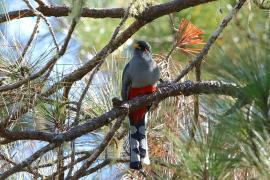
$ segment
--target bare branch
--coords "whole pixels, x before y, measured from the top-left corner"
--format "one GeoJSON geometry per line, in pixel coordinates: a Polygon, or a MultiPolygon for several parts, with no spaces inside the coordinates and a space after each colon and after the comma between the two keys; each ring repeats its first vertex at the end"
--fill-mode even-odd
{"type": "Polygon", "coordinates": [[[254,4],[261,9],[268,10],[270,10],[270,6],[268,2],[269,1],[259,0],[253,0],[254,4]]]}
{"type": "MultiPolygon", "coordinates": [[[[72,167],[76,164],[85,160],[91,156],[92,152],[91,150],[89,153],[85,153],[85,155],[81,157],[76,159],[76,160],[73,161],[75,162],[71,162],[67,165],[63,167],[62,167],[61,171],[65,171],[67,169],[72,167]]],[[[56,172],[46,178],[46,180],[54,180],[58,173],[59,172],[56,172]]]]}
{"type": "Polygon", "coordinates": [[[20,163],[11,168],[0,175],[0,180],[4,180],[10,176],[11,175],[15,173],[23,170],[23,168],[24,168],[31,165],[35,160],[47,152],[53,149],[58,145],[55,144],[49,144],[37,151],[29,157],[20,163]]]}
{"type": "Polygon", "coordinates": [[[129,5],[125,13],[123,18],[119,24],[115,29],[112,36],[110,41],[109,44],[113,41],[114,41],[119,32],[123,25],[126,21],[128,18],[130,11],[130,9],[136,0],[132,0],[132,1],[129,5]]]}
{"type": "Polygon", "coordinates": [[[35,0],[36,4],[37,2],[39,6],[42,7],[46,7],[47,5],[41,0],[35,0]]]}
{"type": "Polygon", "coordinates": [[[29,40],[28,41],[20,57],[17,61],[18,64],[21,64],[23,61],[25,55],[32,43],[32,42],[34,39],[38,31],[38,29],[41,17],[39,16],[37,16],[36,24],[35,25],[32,33],[29,40]]]}
{"type": "Polygon", "coordinates": [[[62,79],[58,82],[51,86],[51,88],[46,92],[42,95],[48,96],[52,94],[56,91],[57,87],[63,87],[67,83],[69,83],[80,80],[83,77],[95,67],[99,61],[103,60],[111,53],[124,43],[126,41],[135,33],[141,28],[148,23],[152,22],[153,20],[170,13],[183,10],[184,9],[204,3],[210,2],[215,0],[176,0],[171,2],[165,3],[147,8],[138,18],[135,22],[134,22],[124,31],[113,41],[111,41],[90,60],[85,64],[62,79]]]}
{"type": "Polygon", "coordinates": [[[9,84],[4,86],[0,86],[0,92],[11,90],[21,87],[22,85],[39,77],[43,75],[49,69],[53,66],[60,57],[64,55],[73,32],[77,23],[77,21],[73,19],[67,35],[64,41],[64,43],[58,54],[56,54],[53,58],[48,61],[46,65],[37,72],[33,74],[26,78],[22,79],[19,81],[12,84],[9,84]]]}
{"type": "MultiPolygon", "coordinates": [[[[96,18],[121,18],[124,16],[125,10],[124,8],[117,8],[103,9],[99,9],[83,8],[82,12],[81,17],[96,18]]],[[[45,6],[43,7],[38,7],[37,10],[43,14],[45,16],[52,16],[57,17],[68,16],[71,11],[71,8],[64,6],[45,6]]],[[[30,17],[37,16],[31,10],[27,9],[23,9],[21,10],[8,12],[8,13],[7,17],[6,14],[1,14],[0,17],[0,23],[2,23],[10,20],[23,18],[26,17],[30,17]]]]}
{"type": "Polygon", "coordinates": [[[107,159],[105,160],[101,163],[92,168],[91,168],[85,172],[85,175],[89,175],[108,165],[110,164],[121,163],[127,163],[131,160],[127,159],[107,159]]]}
{"type": "Polygon", "coordinates": [[[75,180],[86,175],[86,171],[98,157],[105,149],[112,139],[115,133],[120,127],[122,123],[125,119],[125,115],[120,117],[119,117],[115,123],[111,128],[110,130],[105,137],[102,142],[95,150],[93,153],[80,168],[80,169],[76,171],[72,177],[69,179],[75,180]]]}
{"type": "MultiPolygon", "coordinates": [[[[37,177],[44,177],[42,175],[37,172],[33,170],[29,167],[25,168],[22,170],[25,171],[31,174],[32,174],[37,177]]],[[[8,158],[2,154],[0,152],[0,160],[3,160],[12,165],[15,166],[17,165],[14,161],[8,158]]]]}
{"type": "Polygon", "coordinates": [[[85,134],[97,129],[107,124],[111,123],[114,119],[133,111],[139,108],[150,104],[155,101],[161,101],[169,97],[174,96],[183,95],[187,96],[197,94],[213,94],[224,95],[233,97],[238,98],[249,98],[244,96],[242,92],[242,88],[238,87],[234,84],[226,83],[219,81],[204,81],[195,83],[191,81],[187,81],[183,83],[169,84],[159,88],[157,92],[147,95],[140,97],[135,98],[132,100],[124,102],[124,104],[119,107],[114,107],[109,111],[98,117],[89,120],[85,124],[79,125],[63,133],[51,133],[39,131],[11,131],[1,128],[2,123],[0,123],[0,135],[4,138],[12,140],[38,140],[52,142],[57,143],[61,143],[65,141],[70,141],[85,134]],[[18,133],[20,135],[18,138],[18,133]]]}
{"type": "Polygon", "coordinates": [[[37,16],[40,16],[44,21],[48,27],[49,31],[50,32],[53,39],[53,41],[56,47],[57,53],[59,53],[59,48],[58,44],[56,40],[56,38],[51,25],[50,23],[44,15],[33,7],[29,1],[30,0],[23,0],[31,11],[37,16]]]}
{"type": "Polygon", "coordinates": [[[181,71],[180,75],[176,77],[176,78],[173,82],[175,83],[182,79],[188,72],[192,70],[192,69],[196,64],[201,63],[203,59],[208,53],[211,47],[216,40],[227,25],[241,8],[245,2],[247,0],[239,0],[239,1],[235,6],[223,20],[216,30],[215,31],[211,36],[208,41],[205,45],[201,52],[194,58],[190,64],[186,65],[186,67],[181,71]]]}
{"type": "Polygon", "coordinates": [[[94,77],[94,76],[99,69],[102,64],[101,61],[93,71],[89,78],[89,79],[86,86],[83,91],[77,104],[76,116],[74,121],[71,126],[71,127],[76,126],[79,122],[79,120],[81,109],[83,99],[84,99],[87,92],[94,77]]]}

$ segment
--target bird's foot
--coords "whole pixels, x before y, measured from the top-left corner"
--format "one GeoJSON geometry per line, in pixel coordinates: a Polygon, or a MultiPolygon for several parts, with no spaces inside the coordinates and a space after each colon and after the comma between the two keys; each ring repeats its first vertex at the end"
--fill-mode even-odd
{"type": "Polygon", "coordinates": [[[130,166],[129,164],[130,169],[139,170],[143,169],[142,168],[141,162],[139,161],[135,161],[137,162],[130,162],[130,166]]]}
{"type": "Polygon", "coordinates": [[[115,107],[122,106],[120,105],[124,102],[123,101],[116,97],[115,96],[112,100],[113,106],[115,107]]]}

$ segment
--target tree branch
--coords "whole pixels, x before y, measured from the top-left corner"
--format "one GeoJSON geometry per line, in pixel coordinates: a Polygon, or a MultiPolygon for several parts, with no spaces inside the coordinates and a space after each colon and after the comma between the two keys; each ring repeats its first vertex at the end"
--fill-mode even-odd
{"type": "Polygon", "coordinates": [[[0,180],[4,180],[8,178],[11,175],[22,170],[24,168],[28,166],[38,158],[42,155],[49,151],[53,149],[58,145],[55,144],[49,144],[37,151],[29,157],[20,163],[18,164],[6,171],[2,174],[0,176],[0,180]]]}
{"type": "Polygon", "coordinates": [[[32,43],[32,42],[36,36],[38,31],[40,21],[41,17],[39,16],[37,16],[36,24],[35,25],[33,29],[33,31],[23,51],[21,55],[17,61],[19,65],[20,64],[23,62],[24,58],[24,57],[26,54],[28,50],[32,43]]]}
{"type": "Polygon", "coordinates": [[[221,23],[215,31],[211,36],[200,53],[194,58],[190,64],[186,65],[186,66],[177,77],[174,81],[175,83],[182,79],[188,72],[192,70],[195,65],[202,62],[203,58],[207,55],[211,47],[216,40],[227,25],[241,8],[245,2],[247,0],[239,0],[239,1],[226,17],[225,17],[221,23]]]}
{"type": "Polygon", "coordinates": [[[94,68],[99,62],[104,60],[107,56],[119,47],[141,28],[145,25],[160,17],[170,13],[180,11],[184,9],[188,8],[204,3],[210,2],[216,0],[176,0],[158,5],[152,6],[148,8],[140,15],[136,21],[135,21],[124,31],[113,41],[111,41],[101,50],[90,60],[85,64],[81,67],[69,74],[58,82],[51,86],[51,87],[47,92],[43,93],[44,96],[48,96],[54,93],[58,87],[63,87],[67,83],[78,81],[94,68]]]}
{"type": "MultiPolygon", "coordinates": [[[[125,10],[124,8],[117,8],[103,9],[99,9],[83,8],[81,17],[96,18],[121,18],[124,16],[125,10]]],[[[40,6],[36,9],[40,12],[45,16],[51,17],[49,16],[59,17],[68,16],[71,11],[71,7],[61,6],[40,6]]],[[[31,10],[27,9],[24,9],[20,10],[8,12],[8,15],[4,14],[0,14],[0,24],[9,20],[18,19],[26,17],[32,17],[37,16],[31,10]]]]}
{"type": "Polygon", "coordinates": [[[86,171],[98,157],[105,149],[110,142],[113,137],[115,133],[120,127],[122,123],[125,119],[125,116],[120,116],[110,130],[104,138],[101,144],[97,147],[93,153],[80,168],[81,169],[77,170],[71,178],[71,180],[75,180],[80,178],[86,175],[86,171]]]}
{"type": "Polygon", "coordinates": [[[67,35],[64,41],[64,43],[62,47],[57,54],[48,61],[46,65],[37,72],[32,74],[32,75],[12,84],[4,85],[5,86],[0,86],[0,92],[2,92],[15,89],[20,87],[24,84],[41,76],[49,69],[53,66],[60,57],[64,55],[73,32],[77,23],[77,21],[73,19],[67,35]]]}
{"type": "Polygon", "coordinates": [[[70,141],[87,133],[97,129],[107,124],[111,123],[114,119],[133,111],[139,108],[150,104],[155,101],[161,101],[169,97],[174,96],[183,95],[187,96],[197,94],[212,94],[225,95],[237,98],[245,98],[242,92],[242,88],[238,87],[234,84],[226,83],[219,81],[211,81],[195,82],[187,81],[183,83],[169,84],[159,88],[157,92],[151,94],[136,98],[132,100],[124,102],[124,104],[119,107],[114,107],[109,111],[98,117],[89,120],[85,124],[79,125],[63,133],[51,133],[39,131],[10,131],[6,129],[1,128],[1,122],[0,125],[0,135],[4,138],[12,140],[38,140],[56,143],[61,143],[65,141],[70,141]],[[17,135],[20,134],[20,136],[17,135]]]}
{"type": "Polygon", "coordinates": [[[86,171],[85,176],[88,175],[89,175],[108,165],[110,164],[123,163],[127,163],[131,160],[127,159],[106,159],[101,163],[99,164],[94,167],[89,169],[89,170],[86,171]]]}
{"type": "Polygon", "coordinates": [[[57,42],[56,39],[54,32],[50,23],[44,15],[33,7],[29,1],[30,0],[23,0],[31,11],[37,16],[39,16],[43,19],[45,23],[48,27],[49,31],[51,35],[57,51],[58,54],[59,52],[59,47],[57,42]]]}
{"type": "Polygon", "coordinates": [[[34,0],[37,4],[38,2],[38,4],[41,8],[42,7],[48,6],[41,0],[34,0]]]}

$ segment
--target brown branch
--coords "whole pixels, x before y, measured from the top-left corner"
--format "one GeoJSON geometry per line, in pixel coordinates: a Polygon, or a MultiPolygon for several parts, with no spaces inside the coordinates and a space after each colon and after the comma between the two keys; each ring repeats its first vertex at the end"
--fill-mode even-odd
{"type": "Polygon", "coordinates": [[[235,6],[223,20],[216,30],[213,33],[206,44],[205,45],[201,52],[194,58],[190,64],[186,65],[186,66],[181,72],[179,76],[178,75],[174,81],[174,82],[178,82],[180,80],[189,72],[194,68],[196,64],[201,63],[203,59],[208,53],[211,47],[216,40],[225,28],[227,25],[241,8],[245,2],[247,0],[239,0],[239,1],[235,6]]]}
{"type": "Polygon", "coordinates": [[[53,41],[55,45],[57,52],[58,54],[59,52],[59,47],[57,42],[56,39],[54,32],[50,23],[47,19],[42,13],[35,9],[29,1],[30,0],[23,0],[31,11],[37,16],[39,16],[43,19],[45,23],[48,27],[50,33],[53,39],[53,41]]]}
{"type": "Polygon", "coordinates": [[[0,175],[0,180],[4,180],[8,178],[11,175],[15,173],[24,170],[22,169],[28,166],[42,155],[53,149],[58,145],[54,144],[49,144],[37,151],[29,157],[20,163],[14,166],[0,175]]]}
{"type": "Polygon", "coordinates": [[[52,94],[56,91],[57,87],[63,87],[67,83],[69,83],[80,80],[83,77],[95,67],[99,61],[103,61],[106,57],[120,46],[130,38],[134,34],[141,28],[145,25],[160,17],[170,13],[180,11],[184,9],[198,5],[204,3],[210,2],[216,0],[176,0],[158,5],[152,6],[146,9],[138,18],[135,22],[134,22],[124,31],[113,41],[111,41],[89,61],[81,67],[71,73],[53,85],[51,87],[47,92],[43,93],[43,95],[48,96],[52,94]]]}
{"type": "Polygon", "coordinates": [[[33,0],[41,7],[46,7],[47,5],[41,0],[33,0]]]}
{"type": "Polygon", "coordinates": [[[148,105],[155,101],[161,101],[168,97],[174,96],[183,95],[187,96],[197,94],[212,94],[225,95],[237,98],[248,98],[244,96],[242,92],[242,88],[238,87],[234,84],[226,83],[219,81],[211,81],[195,82],[187,81],[183,83],[169,84],[159,88],[157,92],[144,96],[133,99],[135,100],[126,101],[122,106],[113,108],[109,111],[98,117],[89,120],[85,123],[77,126],[63,133],[51,133],[39,131],[10,131],[5,129],[1,129],[1,122],[0,125],[0,135],[4,138],[12,140],[38,140],[51,142],[58,143],[62,143],[65,141],[70,141],[85,134],[97,129],[107,124],[111,123],[114,119],[133,111],[138,108],[144,106],[148,105]],[[17,135],[20,134],[20,136],[17,135]]]}
{"type": "Polygon", "coordinates": [[[120,127],[123,121],[125,120],[125,116],[120,116],[115,123],[111,128],[110,130],[104,138],[101,144],[97,147],[93,153],[80,168],[80,169],[76,171],[72,177],[69,179],[75,180],[80,178],[86,175],[86,171],[98,157],[105,149],[112,139],[115,133],[120,127]]]}
{"type": "MultiPolygon", "coordinates": [[[[83,8],[82,12],[81,17],[96,18],[121,18],[124,16],[125,10],[124,8],[117,8],[103,9],[99,9],[83,8]]],[[[52,16],[57,17],[68,16],[71,11],[71,7],[61,6],[38,6],[37,11],[41,12],[44,16],[48,16],[48,17],[52,16]]],[[[27,9],[21,9],[23,10],[12,11],[7,14],[1,14],[0,17],[0,23],[2,23],[10,20],[23,18],[26,17],[30,17],[37,16],[31,10],[27,9]],[[8,16],[9,18],[6,17],[8,16]]]]}
{"type": "Polygon", "coordinates": [[[89,169],[89,170],[86,171],[85,175],[89,175],[93,173],[94,173],[100,169],[101,169],[106,166],[110,164],[123,163],[127,163],[131,160],[127,159],[106,159],[101,163],[99,164],[94,167],[89,169]]]}
{"type": "MultiPolygon", "coordinates": [[[[53,161],[52,162],[40,165],[37,166],[32,168],[32,169],[36,169],[35,170],[40,168],[44,168],[52,166],[56,164],[58,160],[57,159],[53,161]]],[[[91,155],[92,151],[78,151],[80,152],[75,152],[75,153],[76,156],[81,155],[79,156],[84,155],[81,157],[87,156],[89,157],[91,155]]],[[[72,154],[66,156],[64,156],[64,159],[67,159],[72,157],[72,154]]]]}
{"type": "Polygon", "coordinates": [[[64,43],[58,54],[56,54],[53,58],[48,61],[46,65],[37,72],[33,74],[26,78],[22,79],[19,81],[12,84],[4,85],[5,86],[0,86],[0,92],[2,92],[15,89],[20,87],[24,84],[28,83],[28,82],[33,80],[41,76],[56,63],[57,60],[64,55],[73,32],[77,23],[76,20],[73,19],[67,35],[64,41],[64,43]]]}
{"type": "Polygon", "coordinates": [[[38,31],[40,21],[41,17],[39,16],[37,16],[36,24],[35,24],[32,34],[31,34],[29,39],[21,55],[18,60],[17,59],[18,64],[22,64],[20,63],[23,62],[24,57],[26,54],[26,53],[31,45],[32,43],[32,42],[36,36],[38,31]]]}
{"type": "MultiPolygon", "coordinates": [[[[34,175],[36,177],[44,177],[42,175],[37,172],[36,173],[36,169],[35,171],[29,167],[25,168],[22,170],[25,171],[29,173],[34,175]]],[[[0,160],[3,160],[12,165],[15,166],[17,165],[14,161],[8,158],[2,154],[0,152],[0,160]]]]}
{"type": "MultiPolygon", "coordinates": [[[[193,116],[194,118],[192,122],[192,126],[190,135],[192,139],[196,140],[194,139],[196,130],[199,126],[199,95],[194,95],[194,103],[193,101],[194,109],[194,116],[193,116]]],[[[196,80],[197,82],[201,81],[201,63],[199,63],[195,65],[195,74],[196,80]]]]}
{"type": "MultiPolygon", "coordinates": [[[[73,161],[75,162],[71,162],[67,165],[63,167],[62,167],[61,171],[64,171],[68,169],[69,168],[74,167],[74,165],[85,160],[91,156],[92,152],[91,150],[89,153],[85,153],[85,155],[81,157],[76,159],[76,160],[73,161]]],[[[46,180],[54,180],[56,177],[58,173],[59,172],[56,172],[51,175],[47,177],[46,176],[46,180]]]]}

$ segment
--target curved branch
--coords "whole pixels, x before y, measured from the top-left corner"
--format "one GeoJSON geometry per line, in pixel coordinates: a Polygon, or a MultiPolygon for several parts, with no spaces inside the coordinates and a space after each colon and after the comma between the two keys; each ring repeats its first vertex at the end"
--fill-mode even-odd
{"type": "Polygon", "coordinates": [[[98,117],[89,120],[84,124],[75,127],[63,133],[51,133],[39,131],[11,131],[1,128],[1,122],[0,125],[0,136],[14,141],[19,140],[38,140],[56,143],[61,143],[65,141],[70,141],[110,123],[115,119],[123,115],[127,115],[128,113],[133,111],[139,108],[150,104],[155,101],[161,101],[169,97],[183,95],[187,96],[197,94],[213,94],[224,95],[233,97],[238,98],[243,98],[242,88],[239,87],[234,84],[226,83],[219,81],[204,81],[195,83],[191,81],[187,81],[183,83],[169,84],[159,88],[158,91],[149,95],[142,96],[129,101],[124,102],[120,107],[114,107],[109,111],[98,117]],[[20,136],[17,135],[20,134],[20,136]]]}
{"type": "Polygon", "coordinates": [[[86,175],[86,172],[87,170],[98,157],[105,149],[107,146],[111,141],[115,133],[120,127],[122,123],[125,119],[125,116],[121,116],[123,117],[118,118],[114,125],[112,126],[110,130],[104,138],[102,142],[94,151],[88,159],[84,163],[74,174],[74,175],[69,179],[74,180],[81,178],[81,177],[86,175]]]}
{"type": "Polygon", "coordinates": [[[158,5],[152,6],[147,9],[140,15],[136,21],[135,21],[124,31],[113,41],[111,41],[91,59],[85,64],[81,67],[69,74],[58,82],[51,86],[51,88],[46,92],[42,95],[48,96],[54,93],[57,88],[65,86],[66,84],[74,82],[79,80],[83,77],[94,68],[99,62],[104,60],[108,55],[114,51],[124,43],[134,34],[141,28],[145,25],[160,17],[173,12],[177,12],[182,10],[188,8],[204,3],[207,3],[216,0],[176,0],[158,5]]]}
{"type": "Polygon", "coordinates": [[[225,17],[221,23],[211,36],[200,53],[194,58],[190,64],[186,65],[186,66],[176,78],[173,82],[175,83],[179,81],[180,80],[198,64],[202,62],[204,58],[208,53],[211,47],[216,40],[222,32],[227,25],[241,8],[245,2],[247,0],[239,0],[239,1],[226,17],[225,17]]]}
{"type": "Polygon", "coordinates": [[[15,89],[20,87],[28,82],[38,78],[44,74],[46,72],[56,63],[58,59],[64,55],[66,51],[70,40],[73,32],[75,28],[77,23],[76,20],[73,19],[67,35],[65,38],[63,46],[61,48],[57,54],[49,60],[45,66],[41,68],[38,72],[34,73],[28,77],[27,77],[16,82],[11,84],[3,85],[5,86],[0,86],[0,92],[2,92],[15,89]]]}
{"type": "Polygon", "coordinates": [[[18,164],[6,171],[2,174],[0,176],[0,180],[4,180],[11,175],[15,173],[23,170],[23,168],[27,167],[29,165],[37,159],[42,155],[53,149],[57,146],[59,145],[53,144],[49,144],[37,151],[32,155],[20,163],[18,164]]]}

